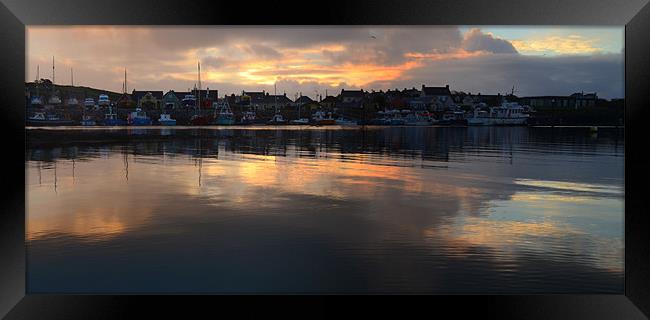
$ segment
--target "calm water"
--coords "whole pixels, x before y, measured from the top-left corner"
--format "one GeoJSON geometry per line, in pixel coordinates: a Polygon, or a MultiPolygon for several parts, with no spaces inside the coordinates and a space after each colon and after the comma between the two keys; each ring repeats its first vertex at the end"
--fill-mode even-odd
{"type": "Polygon", "coordinates": [[[550,293],[622,293],[624,283],[623,244],[624,200],[624,144],[622,130],[609,129],[593,134],[583,128],[413,128],[273,130],[265,127],[244,129],[206,129],[28,130],[26,194],[29,292],[266,292],[317,292],[550,293]]]}

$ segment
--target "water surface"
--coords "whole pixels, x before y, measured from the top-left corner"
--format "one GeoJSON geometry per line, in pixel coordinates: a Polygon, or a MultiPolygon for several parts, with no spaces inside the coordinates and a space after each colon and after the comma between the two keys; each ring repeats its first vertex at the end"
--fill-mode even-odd
{"type": "Polygon", "coordinates": [[[26,174],[28,292],[111,293],[171,292],[266,293],[307,292],[312,293],[419,292],[444,293],[622,293],[624,280],[623,249],[623,181],[624,143],[621,129],[600,130],[596,135],[583,128],[418,128],[394,127],[363,130],[335,128],[256,128],[226,129],[70,129],[28,130],[26,174]]]}

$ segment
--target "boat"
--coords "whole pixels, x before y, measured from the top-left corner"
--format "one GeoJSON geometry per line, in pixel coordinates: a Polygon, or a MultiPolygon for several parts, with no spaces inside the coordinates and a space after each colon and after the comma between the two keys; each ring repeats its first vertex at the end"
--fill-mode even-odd
{"type": "Polygon", "coordinates": [[[307,125],[311,122],[308,121],[310,120],[306,118],[298,118],[300,119],[296,119],[289,121],[290,124],[295,125],[307,125]]]}
{"type": "MultiPolygon", "coordinates": [[[[79,102],[75,97],[71,95],[66,101],[67,106],[71,107],[75,107],[79,106],[79,102]]],[[[74,88],[73,75],[73,70],[71,67],[71,87],[74,88]]]]}
{"type": "Polygon", "coordinates": [[[335,120],[335,124],[337,125],[344,126],[352,126],[357,125],[357,122],[355,121],[346,119],[342,117],[340,117],[335,120]]]}
{"type": "Polygon", "coordinates": [[[256,122],[256,116],[255,112],[251,111],[247,111],[242,113],[242,117],[240,120],[240,124],[244,125],[253,124],[256,122]]]}
{"type": "Polygon", "coordinates": [[[176,125],[176,120],[171,118],[171,115],[169,114],[160,114],[160,118],[158,120],[159,125],[172,126],[176,125]]]}
{"type": "Polygon", "coordinates": [[[55,88],[55,73],[54,58],[53,56],[52,73],[52,92],[50,97],[48,100],[48,104],[51,106],[56,106],[61,104],[62,102],[60,98],[56,95],[55,88]]]}
{"type": "Polygon", "coordinates": [[[330,112],[326,113],[320,110],[317,110],[312,116],[312,118],[314,125],[335,125],[336,123],[335,119],[332,118],[332,113],[330,112]]]}
{"type": "Polygon", "coordinates": [[[30,103],[33,108],[34,107],[41,107],[43,104],[43,100],[39,93],[40,75],[40,69],[38,65],[37,68],[37,76],[35,82],[36,91],[36,95],[32,97],[31,96],[30,103]]]}
{"type": "Polygon", "coordinates": [[[269,125],[283,125],[287,124],[287,120],[284,119],[281,114],[277,113],[266,123],[269,125]]]}
{"type": "Polygon", "coordinates": [[[95,100],[92,98],[86,98],[84,101],[84,107],[87,109],[94,108],[95,106],[95,100]]]}
{"type": "Polygon", "coordinates": [[[100,94],[98,98],[97,105],[101,107],[106,107],[110,105],[110,101],[108,95],[104,94],[100,94]]]}
{"type": "Polygon", "coordinates": [[[130,113],[129,116],[127,120],[129,125],[151,125],[152,121],[141,108],[136,108],[136,111],[130,113]]]}
{"type": "Polygon", "coordinates": [[[62,119],[55,114],[49,113],[48,115],[44,112],[36,112],[33,116],[28,118],[26,122],[28,126],[29,125],[42,126],[55,126],[68,125],[72,125],[75,123],[71,120],[67,119],[62,119]]]}
{"type": "Polygon", "coordinates": [[[230,108],[228,101],[225,98],[221,100],[217,99],[218,101],[213,104],[215,108],[214,119],[213,124],[218,125],[234,125],[235,123],[234,115],[230,108]]]}
{"type": "Polygon", "coordinates": [[[510,125],[526,125],[530,115],[526,112],[526,108],[515,102],[510,102],[504,101],[500,106],[491,108],[488,111],[476,108],[471,116],[466,118],[468,125],[477,126],[510,125]]]}
{"type": "Polygon", "coordinates": [[[108,113],[105,114],[105,118],[103,122],[105,126],[114,126],[125,125],[128,123],[127,122],[123,120],[118,118],[116,114],[112,112],[112,106],[109,105],[109,109],[108,113]]]}
{"type": "Polygon", "coordinates": [[[405,125],[414,126],[427,126],[433,124],[434,122],[431,116],[428,112],[424,111],[425,112],[415,112],[409,113],[405,118],[404,116],[405,124],[405,125]]]}
{"type": "Polygon", "coordinates": [[[96,121],[89,116],[87,115],[83,115],[81,120],[80,121],[80,125],[85,126],[94,126],[96,125],[96,121]]]}
{"type": "Polygon", "coordinates": [[[442,116],[438,123],[442,125],[462,126],[466,126],[469,122],[465,119],[464,112],[460,111],[446,111],[442,116]]]}
{"type": "Polygon", "coordinates": [[[187,94],[189,95],[185,95],[181,101],[181,105],[185,107],[195,107],[196,105],[196,97],[192,94],[187,94]]]}

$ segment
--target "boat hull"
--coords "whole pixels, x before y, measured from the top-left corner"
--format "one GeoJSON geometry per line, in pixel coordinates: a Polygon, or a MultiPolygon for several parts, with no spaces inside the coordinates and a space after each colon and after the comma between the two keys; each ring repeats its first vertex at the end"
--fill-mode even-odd
{"type": "Polygon", "coordinates": [[[168,126],[175,126],[176,124],[176,120],[172,120],[174,119],[170,120],[160,120],[157,122],[161,125],[168,126]]]}
{"type": "Polygon", "coordinates": [[[28,119],[26,122],[27,125],[32,126],[59,126],[74,125],[74,121],[70,120],[38,120],[28,119]]]}
{"type": "Polygon", "coordinates": [[[467,119],[468,125],[475,126],[508,126],[527,125],[527,118],[471,118],[467,119]]]}
{"type": "Polygon", "coordinates": [[[107,119],[102,123],[106,126],[119,126],[128,124],[126,122],[126,121],[119,119],[107,119]]]}
{"type": "Polygon", "coordinates": [[[199,126],[208,125],[208,120],[204,117],[197,117],[192,119],[191,118],[190,124],[191,122],[191,125],[199,126]]]}
{"type": "Polygon", "coordinates": [[[130,124],[135,126],[144,125],[150,125],[152,124],[152,120],[148,118],[135,118],[133,119],[132,119],[130,124]]]}
{"type": "Polygon", "coordinates": [[[81,126],[95,126],[96,124],[97,123],[93,120],[81,120],[80,123],[81,126]]]}
{"type": "Polygon", "coordinates": [[[233,119],[216,119],[213,124],[218,125],[233,125],[235,124],[235,120],[233,119]]]}

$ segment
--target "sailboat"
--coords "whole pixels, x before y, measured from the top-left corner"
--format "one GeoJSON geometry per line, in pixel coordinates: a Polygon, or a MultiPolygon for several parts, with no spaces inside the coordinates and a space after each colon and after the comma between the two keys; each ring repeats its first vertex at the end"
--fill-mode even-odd
{"type": "Polygon", "coordinates": [[[60,97],[57,96],[55,90],[55,69],[54,58],[53,56],[52,63],[52,92],[50,97],[48,101],[48,104],[54,106],[61,104],[62,101],[61,101],[60,97]]]}
{"type": "Polygon", "coordinates": [[[201,81],[200,74],[201,76],[200,65],[200,60],[197,65],[198,67],[198,84],[197,99],[195,107],[194,105],[195,110],[195,114],[191,117],[190,122],[193,125],[207,125],[208,123],[208,119],[204,116],[200,114],[201,100],[200,94],[201,92],[201,81]]]}
{"type": "MultiPolygon", "coordinates": [[[[125,125],[128,123],[127,122],[121,119],[119,119],[117,114],[112,112],[114,111],[112,110],[113,104],[109,104],[108,107],[108,113],[105,114],[105,117],[103,122],[105,126],[114,126],[125,125]]],[[[127,89],[126,74],[126,70],[125,68],[125,72],[124,76],[125,76],[123,84],[123,93],[125,96],[127,89]]]]}
{"type": "Polygon", "coordinates": [[[307,118],[301,118],[301,106],[299,103],[298,108],[298,119],[292,120],[291,119],[290,124],[299,125],[308,125],[309,123],[309,119],[307,118]]]}
{"type": "Polygon", "coordinates": [[[37,64],[37,74],[35,82],[36,91],[36,95],[31,98],[30,103],[32,107],[40,107],[43,105],[43,101],[41,97],[40,98],[39,90],[40,84],[39,67],[37,64]]]}
{"type": "Polygon", "coordinates": [[[274,106],[275,104],[275,113],[273,117],[267,123],[267,124],[272,125],[284,125],[288,123],[278,111],[277,104],[277,87],[275,83],[274,86],[274,97],[275,101],[274,106]]]}
{"type": "MultiPolygon", "coordinates": [[[[70,96],[67,100],[66,103],[69,107],[74,107],[79,106],[79,102],[76,98],[75,96],[71,95],[70,96]]],[[[71,87],[74,88],[73,75],[73,70],[71,67],[71,87]]]]}

